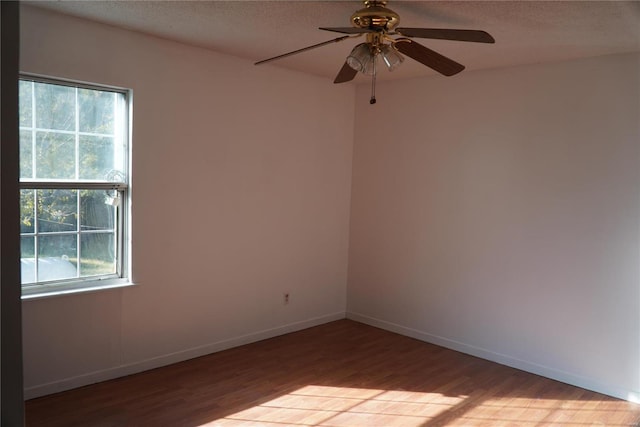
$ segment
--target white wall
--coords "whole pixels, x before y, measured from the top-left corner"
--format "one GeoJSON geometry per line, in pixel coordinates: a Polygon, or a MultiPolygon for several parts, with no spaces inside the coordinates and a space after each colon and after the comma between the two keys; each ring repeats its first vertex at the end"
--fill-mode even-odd
{"type": "Polygon", "coordinates": [[[361,85],[357,92],[349,262],[348,317],[623,398],[640,399],[640,161],[640,56],[622,55],[553,64],[465,73],[456,77],[393,82],[379,85],[376,106],[368,106],[369,87],[361,85]]]}
{"type": "Polygon", "coordinates": [[[28,398],[188,358],[235,345],[344,317],[346,305],[347,254],[355,88],[348,86],[334,86],[331,81],[265,66],[256,68],[251,62],[119,29],[23,6],[21,20],[21,71],[131,88],[134,92],[132,233],[133,288],[23,301],[25,385],[28,398]],[[290,305],[282,305],[285,290],[291,294],[290,305]]]}

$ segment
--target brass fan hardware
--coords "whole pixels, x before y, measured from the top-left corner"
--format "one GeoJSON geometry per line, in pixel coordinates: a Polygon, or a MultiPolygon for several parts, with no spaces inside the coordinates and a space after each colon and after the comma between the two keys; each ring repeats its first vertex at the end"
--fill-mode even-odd
{"type": "Polygon", "coordinates": [[[354,27],[358,28],[391,31],[396,28],[399,23],[400,19],[399,15],[386,7],[387,1],[364,0],[365,8],[356,11],[351,17],[351,21],[354,27]]]}
{"type": "Polygon", "coordinates": [[[351,17],[351,27],[320,27],[321,30],[344,34],[343,36],[260,61],[255,63],[257,65],[276,60],[329,44],[366,35],[366,41],[355,46],[347,58],[333,83],[343,83],[353,80],[359,71],[372,77],[372,87],[371,104],[375,103],[375,85],[377,70],[377,61],[379,57],[391,72],[402,63],[405,55],[446,76],[452,76],[464,70],[464,66],[416,42],[412,38],[436,39],[483,43],[495,43],[494,38],[486,31],[432,28],[399,28],[400,18],[397,13],[386,7],[387,0],[363,0],[364,8],[357,10],[351,17]],[[396,38],[390,36],[401,36],[396,38]]]}

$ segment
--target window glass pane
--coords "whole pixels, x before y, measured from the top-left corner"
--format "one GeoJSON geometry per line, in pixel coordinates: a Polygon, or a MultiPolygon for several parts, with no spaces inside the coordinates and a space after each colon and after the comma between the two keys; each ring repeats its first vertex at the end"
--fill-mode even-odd
{"type": "Polygon", "coordinates": [[[22,236],[21,239],[21,283],[31,283],[35,282],[35,237],[26,237],[22,236]]]}
{"type": "Polygon", "coordinates": [[[24,190],[20,190],[20,233],[34,233],[35,203],[35,190],[26,190],[22,189],[24,190]]]}
{"type": "Polygon", "coordinates": [[[19,125],[21,126],[32,127],[32,82],[26,81],[19,81],[19,125]]]}
{"type": "Polygon", "coordinates": [[[77,243],[76,235],[62,235],[38,236],[38,282],[73,278],[77,277],[77,243]]]}
{"type": "Polygon", "coordinates": [[[114,167],[114,137],[83,136],[79,140],[80,167],[79,171],[80,179],[85,179],[110,180],[109,177],[114,167]]]}
{"type": "Polygon", "coordinates": [[[75,138],[73,134],[65,134],[50,132],[38,132],[36,135],[36,178],[45,179],[71,179],[75,178],[75,138]]]}
{"type": "Polygon", "coordinates": [[[38,233],[51,232],[77,231],[77,190],[71,190],[55,189],[53,190],[37,190],[37,213],[38,217],[37,226],[38,233]]]}
{"type": "Polygon", "coordinates": [[[67,130],[71,131],[75,130],[75,88],[71,87],[42,83],[35,83],[36,125],[39,128],[57,130],[67,130]]]}
{"type": "Polygon", "coordinates": [[[88,89],[78,89],[79,111],[79,132],[107,134],[113,135],[115,126],[114,121],[115,93],[88,89]]]}
{"type": "Polygon", "coordinates": [[[32,141],[32,132],[28,130],[21,130],[20,133],[20,178],[33,178],[33,163],[32,154],[33,150],[32,141]]]}
{"type": "Polygon", "coordinates": [[[81,198],[80,219],[81,231],[98,231],[113,230],[115,221],[115,207],[111,204],[113,199],[112,191],[98,190],[81,190],[81,198]]]}
{"type": "Polygon", "coordinates": [[[116,274],[115,245],[115,237],[114,233],[86,233],[81,235],[81,249],[80,276],[87,276],[111,274],[116,274]]]}
{"type": "Polygon", "coordinates": [[[118,182],[126,185],[127,158],[128,146],[126,127],[127,121],[127,100],[126,94],[99,87],[92,89],[69,86],[65,83],[58,83],[19,80],[20,161],[20,177],[22,181],[20,215],[22,283],[30,284],[71,279],[81,287],[80,278],[119,275],[125,267],[120,260],[121,242],[127,240],[120,225],[122,220],[126,225],[127,218],[122,218],[119,204],[128,190],[108,190],[93,183],[89,185],[79,182],[73,188],[61,189],[76,181],[118,182]],[[30,189],[31,180],[36,182],[30,189]]]}

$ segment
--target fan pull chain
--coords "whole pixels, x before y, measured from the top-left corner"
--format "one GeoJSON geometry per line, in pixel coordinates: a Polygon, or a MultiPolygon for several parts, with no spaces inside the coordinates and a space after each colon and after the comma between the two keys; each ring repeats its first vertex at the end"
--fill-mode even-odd
{"type": "Polygon", "coordinates": [[[372,78],[371,95],[370,104],[375,104],[376,102],[375,91],[376,77],[377,71],[376,69],[377,55],[373,55],[373,71],[372,78]]]}

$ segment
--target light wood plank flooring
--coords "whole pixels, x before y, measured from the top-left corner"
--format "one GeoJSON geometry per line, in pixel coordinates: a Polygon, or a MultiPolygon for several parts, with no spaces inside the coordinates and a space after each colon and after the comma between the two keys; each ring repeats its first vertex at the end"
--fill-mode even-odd
{"type": "Polygon", "coordinates": [[[581,389],[348,320],[335,322],[135,375],[28,401],[26,405],[27,426],[67,427],[158,426],[266,426],[270,427],[297,426],[435,427],[440,426],[572,426],[640,426],[640,406],[581,389]]]}

